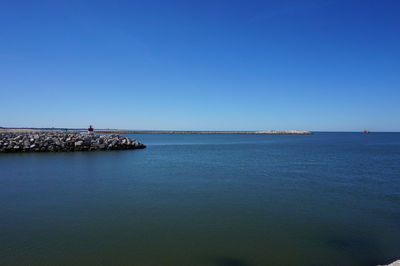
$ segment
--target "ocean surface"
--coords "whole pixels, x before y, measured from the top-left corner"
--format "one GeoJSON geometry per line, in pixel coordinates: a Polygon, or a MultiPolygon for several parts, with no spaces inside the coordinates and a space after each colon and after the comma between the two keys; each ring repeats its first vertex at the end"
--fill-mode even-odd
{"type": "Polygon", "coordinates": [[[316,133],[312,135],[178,135],[159,134],[127,135],[147,145],[145,150],[97,152],[10,154],[0,154],[0,265],[206,265],[223,266],[278,265],[372,265],[388,263],[400,258],[400,133],[316,133]]]}

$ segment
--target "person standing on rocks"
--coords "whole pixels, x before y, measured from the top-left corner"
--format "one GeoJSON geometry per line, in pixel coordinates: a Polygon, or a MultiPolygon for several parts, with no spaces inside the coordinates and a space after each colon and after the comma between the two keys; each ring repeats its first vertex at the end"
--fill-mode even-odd
{"type": "Polygon", "coordinates": [[[94,134],[94,130],[91,124],[88,129],[89,130],[87,130],[89,135],[93,135],[94,134]]]}

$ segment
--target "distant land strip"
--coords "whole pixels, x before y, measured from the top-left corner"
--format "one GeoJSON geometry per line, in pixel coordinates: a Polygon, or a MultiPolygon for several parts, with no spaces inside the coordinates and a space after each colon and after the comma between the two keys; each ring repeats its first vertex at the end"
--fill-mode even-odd
{"type": "Polygon", "coordinates": [[[163,131],[131,130],[95,130],[96,133],[103,133],[108,134],[112,133],[125,134],[256,134],[279,135],[304,135],[313,134],[309,131],[297,130],[292,130],[278,131],[274,130],[270,131],[163,131]]]}
{"type": "MultiPolygon", "coordinates": [[[[170,130],[134,130],[112,129],[95,129],[94,132],[102,134],[253,134],[276,135],[308,135],[313,133],[311,131],[297,130],[281,130],[259,131],[192,131],[170,130]]],[[[21,132],[44,131],[53,131],[86,132],[88,129],[78,128],[10,128],[0,127],[0,132],[21,132]]]]}

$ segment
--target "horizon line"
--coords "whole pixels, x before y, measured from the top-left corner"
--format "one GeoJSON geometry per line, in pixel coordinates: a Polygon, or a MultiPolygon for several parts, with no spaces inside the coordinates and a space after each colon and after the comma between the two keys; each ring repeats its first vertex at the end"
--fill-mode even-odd
{"type": "MultiPolygon", "coordinates": [[[[268,131],[266,132],[273,131],[302,131],[328,133],[357,133],[361,132],[362,133],[364,129],[356,131],[354,130],[301,130],[297,129],[281,130],[276,129],[270,130],[181,130],[163,129],[159,130],[151,129],[152,130],[146,129],[131,129],[109,128],[98,128],[97,131],[104,131],[108,130],[113,131],[132,131],[155,132],[169,132],[167,131],[176,132],[257,132],[268,131]]],[[[0,129],[26,129],[47,130],[87,130],[87,128],[63,127],[0,127],[0,129]]],[[[372,131],[368,130],[369,133],[400,133],[400,131],[372,131]]]]}

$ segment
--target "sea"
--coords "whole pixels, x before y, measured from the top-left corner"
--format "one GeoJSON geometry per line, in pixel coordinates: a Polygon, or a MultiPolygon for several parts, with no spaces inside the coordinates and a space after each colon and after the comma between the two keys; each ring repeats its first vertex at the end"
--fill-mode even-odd
{"type": "Polygon", "coordinates": [[[0,154],[0,265],[178,265],[243,266],[266,265],[370,265],[387,264],[400,259],[400,133],[350,133],[316,132],[310,135],[176,134],[124,134],[147,145],[143,150],[56,153],[34,153],[0,154]]]}

